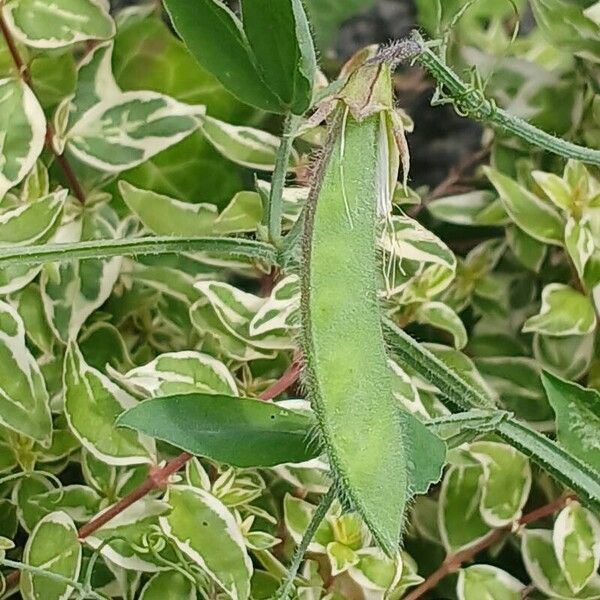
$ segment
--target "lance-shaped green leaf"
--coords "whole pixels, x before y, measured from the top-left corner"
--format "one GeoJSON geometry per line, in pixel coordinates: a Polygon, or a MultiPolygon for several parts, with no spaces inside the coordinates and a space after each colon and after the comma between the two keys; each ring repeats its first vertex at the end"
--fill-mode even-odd
{"type": "Polygon", "coordinates": [[[52,426],[49,404],[49,398],[41,371],[35,359],[26,345],[24,324],[17,311],[5,302],[0,302],[0,424],[16,432],[38,441],[45,446],[49,446],[51,442],[52,426]]]}
{"type": "Polygon", "coordinates": [[[592,332],[596,325],[596,313],[592,303],[588,297],[566,285],[557,283],[553,283],[546,286],[542,292],[542,304],[539,313],[527,319],[523,327],[523,332],[536,332],[542,334],[561,337],[577,335],[584,335],[592,332]]]}
{"type": "Polygon", "coordinates": [[[124,181],[119,181],[119,190],[125,202],[130,209],[151,232],[158,235],[186,236],[193,235],[202,235],[210,232],[217,215],[217,207],[212,204],[194,204],[182,201],[147,190],[139,189],[124,181]]]}
{"type": "Polygon", "coordinates": [[[542,376],[542,381],[549,400],[556,414],[557,434],[559,442],[574,455],[600,473],[600,393],[593,389],[587,389],[575,383],[570,382],[546,372],[542,376]]]}
{"type": "Polygon", "coordinates": [[[21,181],[34,166],[38,157],[43,149],[46,131],[46,121],[42,108],[32,91],[21,79],[13,78],[0,79],[0,130],[2,134],[0,149],[0,199],[4,197],[6,192],[21,181]]]}
{"type": "Polygon", "coordinates": [[[5,4],[5,17],[14,36],[20,41],[29,46],[40,49],[56,49],[86,40],[107,40],[115,35],[115,25],[108,12],[106,4],[101,0],[55,0],[48,2],[37,0],[11,0],[5,4]]]}
{"type": "MultiPolygon", "coordinates": [[[[76,338],[83,324],[91,314],[107,300],[120,273],[121,261],[119,257],[103,260],[71,261],[45,265],[40,282],[44,307],[48,321],[57,338],[66,343],[70,340],[76,338]]],[[[87,239],[116,237],[117,233],[111,221],[112,217],[110,212],[94,211],[84,215],[82,238],[87,239]]]]}
{"type": "Polygon", "coordinates": [[[241,531],[232,513],[215,497],[204,490],[187,486],[171,486],[167,492],[164,500],[170,504],[172,510],[167,515],[160,518],[160,523],[165,534],[173,540],[180,550],[203,569],[232,600],[248,600],[250,593],[250,581],[253,571],[252,562],[247,552],[241,531]]]}
{"type": "Polygon", "coordinates": [[[309,108],[312,97],[312,90],[316,72],[316,58],[310,30],[302,0],[281,0],[274,4],[269,0],[242,0],[241,5],[244,30],[264,80],[270,88],[294,114],[302,114],[309,108]]]}
{"type": "Polygon", "coordinates": [[[600,523],[594,514],[583,508],[578,502],[572,501],[560,512],[555,522],[552,536],[555,553],[563,573],[570,587],[574,593],[579,593],[587,584],[591,578],[597,571],[600,564],[600,523]]]}
{"type": "Polygon", "coordinates": [[[153,575],[144,586],[140,593],[139,600],[196,600],[197,596],[195,586],[190,580],[181,573],[177,571],[165,571],[153,575]]]}
{"type": "Polygon", "coordinates": [[[460,570],[456,589],[459,600],[480,600],[484,598],[487,600],[521,600],[525,585],[508,573],[496,567],[489,565],[479,564],[460,570]]]}
{"type": "Polygon", "coordinates": [[[189,452],[240,467],[272,466],[284,463],[304,462],[314,457],[315,449],[309,447],[307,435],[314,422],[304,414],[285,409],[274,404],[252,399],[210,394],[185,394],[145,400],[119,417],[118,425],[129,427],[171,443],[189,452]]]}
{"type": "Polygon", "coordinates": [[[113,383],[103,374],[86,364],[77,345],[73,342],[68,346],[64,362],[64,409],[69,427],[85,448],[102,461],[115,465],[128,465],[152,462],[154,455],[154,446],[152,441],[132,431],[117,429],[115,422],[121,412],[136,405],[137,401],[113,383]]]}
{"type": "Polygon", "coordinates": [[[484,479],[480,505],[480,512],[486,523],[492,527],[503,527],[509,525],[521,516],[522,509],[526,502],[531,488],[532,476],[528,460],[525,456],[509,445],[492,442],[481,441],[473,444],[469,447],[469,451],[482,465],[484,473],[484,479]]]}
{"type": "Polygon", "coordinates": [[[521,550],[526,569],[536,587],[545,594],[558,600],[574,600],[578,599],[595,600],[600,599],[600,576],[594,574],[587,585],[577,594],[573,593],[557,559],[554,550],[551,531],[544,529],[525,529],[522,534],[522,545],[521,550]]]}
{"type": "Polygon", "coordinates": [[[530,236],[542,242],[562,246],[564,225],[563,219],[558,211],[551,205],[527,190],[512,179],[491,168],[487,167],[485,173],[498,192],[506,210],[513,221],[530,236]]]}
{"type": "Polygon", "coordinates": [[[111,173],[117,173],[134,167],[185,138],[197,129],[199,125],[198,117],[204,114],[205,107],[184,104],[162,94],[149,91],[129,91],[100,101],[90,107],[74,124],[66,135],[67,147],[78,159],[96,169],[111,173]]]}
{"type": "MultiPolygon", "coordinates": [[[[200,119],[202,132],[210,143],[224,156],[233,162],[249,168],[269,171],[273,170],[280,139],[269,133],[252,127],[232,125],[211,117],[205,116],[200,119]]],[[[297,162],[297,154],[292,152],[292,163],[297,162]]]]}
{"type": "MultiPolygon", "coordinates": [[[[78,580],[81,566],[82,550],[78,539],[76,526],[68,515],[60,511],[49,514],[38,523],[28,539],[24,551],[24,562],[29,565],[74,581],[78,580]]],[[[70,597],[73,591],[73,587],[67,583],[27,571],[22,571],[20,579],[20,590],[25,600],[65,600],[70,597]]]]}
{"type": "Polygon", "coordinates": [[[479,508],[482,496],[483,470],[478,464],[471,466],[462,465],[451,467],[446,473],[442,485],[439,502],[438,520],[441,537],[444,546],[448,552],[454,552],[474,544],[488,533],[490,529],[481,516],[479,508]]]}
{"type": "Polygon", "coordinates": [[[146,572],[155,572],[164,569],[164,562],[160,562],[160,556],[156,557],[149,551],[144,551],[145,540],[149,531],[158,530],[159,518],[169,510],[169,506],[166,502],[146,496],[140,499],[113,518],[103,526],[85,539],[86,543],[92,548],[99,551],[101,555],[117,565],[125,569],[146,572]]]}
{"type": "Polygon", "coordinates": [[[220,81],[224,87],[243,102],[271,112],[285,112],[285,106],[281,99],[267,86],[258,67],[253,53],[240,21],[232,11],[219,0],[200,0],[192,4],[187,0],[165,0],[165,5],[175,29],[185,43],[188,49],[200,64],[220,81]]]}
{"type": "Polygon", "coordinates": [[[177,352],[164,353],[145,365],[133,369],[123,375],[112,373],[124,387],[133,393],[151,397],[186,394],[190,393],[209,394],[218,394],[234,396],[238,393],[235,381],[228,368],[219,360],[209,355],[193,351],[181,351],[177,352]]]}

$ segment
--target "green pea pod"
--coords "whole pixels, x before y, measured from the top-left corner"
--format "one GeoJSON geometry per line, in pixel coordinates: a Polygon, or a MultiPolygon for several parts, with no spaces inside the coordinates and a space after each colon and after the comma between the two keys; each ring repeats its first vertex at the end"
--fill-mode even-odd
{"type": "Polygon", "coordinates": [[[388,211],[398,168],[398,157],[404,153],[395,136],[390,68],[384,65],[360,66],[351,73],[343,90],[337,96],[328,140],[316,174],[307,209],[303,245],[302,309],[303,319],[302,336],[306,367],[306,385],[316,413],[321,437],[328,454],[339,496],[359,512],[379,544],[389,554],[396,552],[400,541],[407,491],[407,468],[400,414],[392,392],[392,375],[388,366],[378,298],[380,268],[376,240],[383,213],[388,211]]]}

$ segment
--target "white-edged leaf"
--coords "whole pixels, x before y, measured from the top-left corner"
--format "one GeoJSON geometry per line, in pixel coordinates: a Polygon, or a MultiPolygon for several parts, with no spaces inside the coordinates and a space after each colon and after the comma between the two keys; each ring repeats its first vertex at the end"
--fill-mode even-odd
{"type": "Polygon", "coordinates": [[[153,575],[144,586],[140,593],[139,600],[196,600],[196,590],[194,584],[186,577],[181,573],[177,571],[165,571],[153,575]]]}
{"type": "Polygon", "coordinates": [[[393,557],[388,557],[378,548],[370,547],[360,549],[355,552],[359,560],[349,568],[349,576],[364,589],[365,598],[376,600],[383,600],[388,590],[396,590],[396,586],[399,582],[403,574],[404,561],[400,552],[393,557]]]}
{"type": "Polygon", "coordinates": [[[521,516],[523,507],[529,495],[532,479],[532,474],[528,459],[514,448],[506,444],[484,441],[472,443],[468,450],[482,465],[484,473],[482,494],[480,504],[480,512],[486,523],[492,527],[503,527],[512,523],[521,516]]]}
{"type": "Polygon", "coordinates": [[[490,214],[495,207],[497,196],[489,191],[476,190],[471,192],[444,197],[433,201],[427,204],[427,210],[436,218],[443,221],[459,225],[475,226],[488,225],[503,225],[508,221],[506,214],[503,209],[494,211],[496,214],[494,219],[490,219],[490,214]]]}
{"type": "Polygon", "coordinates": [[[21,79],[15,78],[0,79],[0,199],[2,199],[8,190],[18,184],[34,166],[43,148],[46,132],[46,120],[42,109],[37,99],[31,90],[21,79]]]}
{"type": "MultiPolygon", "coordinates": [[[[276,155],[279,145],[279,138],[267,132],[250,127],[233,125],[205,115],[200,120],[202,132],[209,142],[224,156],[233,162],[249,168],[270,171],[274,168],[276,155]]],[[[298,157],[294,150],[292,157],[292,164],[298,161],[298,157]]]]}
{"type": "Polygon", "coordinates": [[[477,564],[460,570],[457,585],[457,590],[458,600],[522,600],[522,591],[526,588],[521,582],[508,573],[496,567],[489,565],[477,564]]]}
{"type": "Polygon", "coordinates": [[[466,346],[468,339],[467,332],[462,321],[456,312],[447,305],[441,302],[426,302],[418,307],[417,314],[417,321],[422,324],[427,324],[439,329],[449,332],[452,336],[455,348],[459,350],[466,346]]]}
{"type": "Polygon", "coordinates": [[[552,539],[557,558],[565,578],[574,593],[578,593],[585,587],[600,565],[600,523],[595,515],[575,501],[568,504],[560,513],[556,519],[554,526],[552,539]]]}
{"type": "Polygon", "coordinates": [[[572,210],[573,194],[569,183],[561,177],[553,173],[535,170],[531,174],[537,184],[553,203],[559,209],[568,213],[572,210]]]}
{"type": "Polygon", "coordinates": [[[485,167],[485,173],[498,192],[506,210],[514,222],[530,236],[542,242],[561,246],[563,242],[563,233],[564,225],[562,216],[552,205],[530,192],[512,179],[493,169],[485,167]]]}
{"type": "Polygon", "coordinates": [[[592,332],[596,325],[596,314],[592,302],[583,294],[564,284],[554,283],[546,286],[542,292],[542,304],[539,313],[527,319],[523,327],[522,332],[534,332],[546,335],[562,337],[577,335],[585,335],[592,332]]]}
{"type": "Polygon", "coordinates": [[[83,114],[66,134],[67,147],[78,159],[95,168],[108,173],[117,173],[134,167],[185,138],[197,129],[199,125],[198,117],[204,114],[205,108],[201,105],[196,106],[184,104],[160,93],[149,91],[128,91],[114,98],[102,99],[83,114]]]}
{"type": "MultiPolygon", "coordinates": [[[[49,324],[57,338],[66,343],[77,336],[87,318],[108,299],[120,272],[122,261],[121,256],[108,259],[89,259],[78,261],[63,261],[59,263],[49,263],[44,265],[40,282],[44,307],[49,324]]],[[[83,240],[118,238],[119,233],[111,222],[113,215],[107,210],[96,210],[84,215],[81,236],[83,240]]],[[[76,218],[70,225],[76,231],[82,224],[76,218]]]]}
{"type": "Polygon", "coordinates": [[[506,227],[506,239],[509,247],[519,262],[529,269],[538,273],[547,254],[547,245],[537,240],[526,233],[520,228],[516,226],[506,227]]]}
{"type": "Polygon", "coordinates": [[[153,462],[155,451],[153,441],[131,430],[117,428],[114,422],[123,411],[136,405],[137,401],[113,383],[103,374],[86,364],[77,345],[73,341],[68,346],[64,361],[64,410],[70,429],[88,451],[101,460],[111,465],[129,465],[153,462]]]}
{"type": "Polygon", "coordinates": [[[175,543],[180,550],[196,563],[219,585],[232,600],[247,600],[250,595],[250,581],[253,571],[252,562],[247,552],[241,531],[232,513],[215,497],[204,490],[187,486],[171,486],[164,499],[170,504],[172,510],[165,516],[160,517],[160,523],[163,530],[175,543]]]}
{"type": "Polygon", "coordinates": [[[89,487],[77,484],[73,484],[60,488],[50,490],[30,497],[29,502],[37,506],[43,511],[49,513],[59,510],[67,514],[73,521],[83,523],[88,521],[99,511],[102,498],[96,491],[89,487]]]}
{"type": "Polygon", "coordinates": [[[49,404],[49,397],[41,371],[35,359],[26,345],[24,323],[15,308],[0,300],[0,424],[14,431],[37,441],[46,446],[51,445],[52,423],[49,404]]]}
{"type": "MultiPolygon", "coordinates": [[[[82,551],[78,538],[77,530],[71,518],[63,512],[58,511],[47,515],[37,524],[27,541],[24,552],[24,563],[67,578],[73,581],[77,581],[81,567],[82,551]]],[[[67,600],[73,591],[73,586],[27,571],[22,571],[20,579],[20,587],[24,600],[67,600]]]]}
{"type": "Polygon", "coordinates": [[[206,354],[194,351],[180,351],[178,352],[163,353],[145,365],[133,369],[121,376],[114,374],[122,385],[134,393],[152,397],[167,395],[191,393],[203,393],[229,395],[238,395],[236,383],[228,368],[219,360],[206,354]]]}
{"type": "Polygon", "coordinates": [[[489,532],[489,528],[482,518],[479,508],[482,496],[483,470],[479,465],[470,466],[461,465],[451,467],[446,473],[442,485],[438,507],[438,520],[440,535],[444,546],[448,552],[454,552],[468,547],[474,544],[489,532]]]}
{"type": "MultiPolygon", "coordinates": [[[[288,493],[284,498],[284,522],[289,533],[296,544],[300,543],[303,535],[310,522],[313,515],[316,509],[316,506],[302,499],[295,497],[288,493]]],[[[308,552],[322,553],[326,553],[327,545],[335,540],[333,529],[329,520],[324,519],[319,526],[308,547],[308,552]]]]}
{"type": "Polygon", "coordinates": [[[119,181],[119,190],[125,202],[130,209],[151,232],[158,235],[189,236],[210,234],[217,215],[217,207],[212,204],[193,204],[189,202],[185,202],[147,190],[139,189],[124,181],[119,181]]]}
{"type": "MultiPolygon", "coordinates": [[[[574,600],[574,595],[563,573],[554,551],[551,531],[544,529],[525,529],[522,533],[522,543],[521,550],[526,569],[536,587],[545,594],[556,600],[574,600]]],[[[577,595],[576,599],[595,600],[600,599],[600,576],[594,574],[588,583],[577,595]]]]}
{"type": "Polygon", "coordinates": [[[593,232],[588,221],[585,217],[580,220],[576,220],[571,217],[568,220],[565,229],[565,246],[571,258],[580,278],[583,279],[585,268],[587,263],[594,253],[595,249],[595,245],[593,232]]]}
{"type": "Polygon", "coordinates": [[[29,46],[40,49],[55,49],[86,40],[104,40],[113,37],[115,33],[115,25],[108,12],[106,3],[101,0],[11,0],[5,4],[4,14],[13,35],[20,41],[29,46]]]}

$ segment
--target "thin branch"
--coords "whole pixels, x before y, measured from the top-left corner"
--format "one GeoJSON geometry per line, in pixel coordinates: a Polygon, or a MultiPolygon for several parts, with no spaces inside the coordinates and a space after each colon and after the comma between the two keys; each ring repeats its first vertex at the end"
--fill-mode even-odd
{"type": "MultiPolygon", "coordinates": [[[[140,499],[144,497],[149,493],[166,485],[171,477],[181,469],[192,457],[190,453],[184,452],[163,467],[153,469],[147,479],[139,486],[105,511],[81,527],[78,532],[79,539],[84,540],[140,499]]],[[[296,359],[283,374],[280,379],[260,394],[259,399],[267,401],[273,399],[291,386],[297,381],[300,371],[300,362],[296,359]]],[[[17,584],[21,573],[17,570],[7,575],[5,580],[7,592],[17,584]]]]}
{"type": "MultiPolygon", "coordinates": [[[[45,145],[55,157],[57,163],[63,172],[73,195],[84,205],[86,199],[85,193],[71,165],[64,154],[60,154],[56,151],[52,142],[55,133],[51,124],[47,121],[46,128],[45,145]]],[[[15,67],[19,76],[28,87],[35,93],[32,77],[28,67],[21,56],[13,36],[4,18],[2,11],[3,0],[0,0],[0,28],[15,67]]]]}
{"type": "Polygon", "coordinates": [[[316,509],[308,526],[295,550],[288,572],[275,596],[276,600],[288,600],[292,591],[294,581],[305,554],[318,528],[328,511],[335,497],[335,486],[332,485],[316,509]]]}
{"type": "Polygon", "coordinates": [[[572,494],[565,494],[553,501],[523,516],[514,523],[506,527],[493,530],[476,543],[468,548],[447,556],[438,569],[428,576],[426,580],[404,598],[404,600],[417,600],[430,590],[434,588],[447,576],[459,570],[465,562],[469,562],[479,553],[500,541],[508,534],[515,529],[552,515],[555,512],[563,508],[567,503],[576,497],[572,494]]]}

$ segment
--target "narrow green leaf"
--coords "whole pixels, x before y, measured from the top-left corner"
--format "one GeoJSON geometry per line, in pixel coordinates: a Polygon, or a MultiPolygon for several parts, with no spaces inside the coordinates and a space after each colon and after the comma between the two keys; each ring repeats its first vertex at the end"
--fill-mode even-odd
{"type": "Polygon", "coordinates": [[[557,432],[558,439],[565,448],[582,461],[590,465],[600,475],[600,393],[593,389],[588,389],[560,378],[545,371],[542,376],[542,381],[549,400],[556,414],[557,432]]]}
{"type": "Polygon", "coordinates": [[[132,428],[171,443],[187,451],[239,467],[265,467],[291,462],[304,462],[314,457],[314,451],[309,450],[307,436],[314,423],[308,416],[279,407],[275,404],[253,399],[207,394],[185,394],[149,399],[124,413],[118,420],[119,425],[132,428]]]}
{"type": "Polygon", "coordinates": [[[242,10],[244,29],[260,70],[268,86],[275,92],[294,114],[303,114],[308,108],[312,98],[312,90],[316,69],[316,58],[307,18],[301,0],[280,0],[274,3],[270,0],[242,0],[241,4],[242,10]]]}
{"type": "Polygon", "coordinates": [[[239,20],[231,10],[221,0],[163,0],[174,27],[200,65],[213,74],[228,90],[243,102],[271,112],[285,112],[284,103],[272,92],[264,81],[257,65],[251,48],[239,20]]]}

